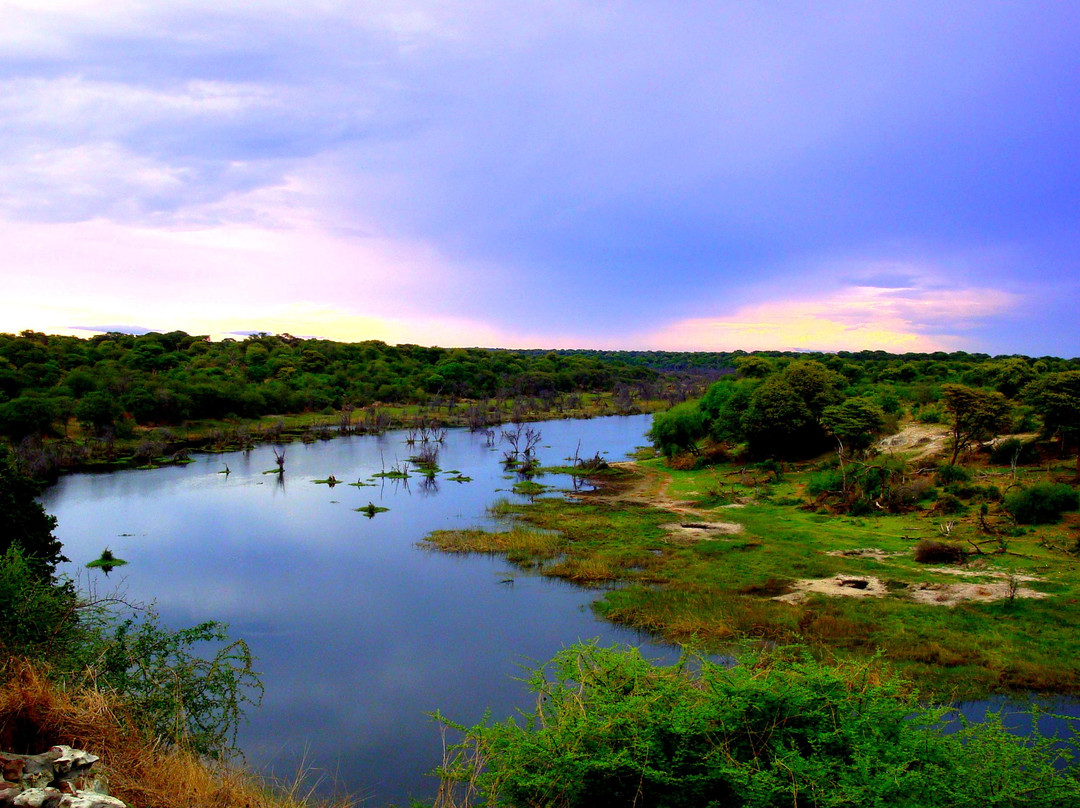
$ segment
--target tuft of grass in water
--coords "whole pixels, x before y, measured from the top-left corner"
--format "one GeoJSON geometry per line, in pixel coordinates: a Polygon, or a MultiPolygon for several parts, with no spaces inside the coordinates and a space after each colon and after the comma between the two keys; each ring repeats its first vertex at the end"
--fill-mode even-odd
{"type": "Polygon", "coordinates": [[[506,531],[488,531],[477,529],[439,530],[425,537],[425,545],[450,553],[473,553],[505,555],[509,561],[519,564],[552,559],[560,555],[565,547],[561,536],[546,531],[516,526],[506,531]]]}

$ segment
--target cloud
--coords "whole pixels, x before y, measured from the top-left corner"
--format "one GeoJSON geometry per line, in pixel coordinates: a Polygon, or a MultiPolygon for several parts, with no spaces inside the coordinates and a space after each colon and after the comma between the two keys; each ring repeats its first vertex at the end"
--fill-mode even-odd
{"type": "Polygon", "coordinates": [[[783,300],[744,306],[728,315],[681,320],[643,338],[645,344],[666,350],[807,350],[836,351],[883,350],[891,352],[925,352],[959,350],[970,346],[963,332],[1011,309],[1017,302],[1016,296],[999,290],[974,288],[945,289],[893,288],[854,285],[817,299],[783,300]]]}

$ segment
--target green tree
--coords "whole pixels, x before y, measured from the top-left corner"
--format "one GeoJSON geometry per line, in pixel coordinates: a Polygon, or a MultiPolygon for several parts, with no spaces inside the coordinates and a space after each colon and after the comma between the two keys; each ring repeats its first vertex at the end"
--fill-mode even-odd
{"type": "Polygon", "coordinates": [[[87,430],[96,433],[114,425],[122,412],[119,402],[109,393],[102,391],[97,391],[89,394],[82,399],[75,408],[75,416],[87,430]]]}
{"type": "Polygon", "coordinates": [[[648,436],[655,446],[668,457],[679,451],[689,451],[697,454],[697,443],[705,434],[705,421],[697,402],[684,402],[663,413],[657,413],[653,418],[653,423],[648,436]]]}
{"type": "Polygon", "coordinates": [[[885,417],[881,409],[871,401],[861,398],[851,398],[840,404],[826,407],[823,412],[822,421],[826,429],[837,440],[841,452],[865,450],[884,429],[885,417]]]}
{"type": "Polygon", "coordinates": [[[811,411],[802,397],[782,376],[772,376],[760,384],[753,393],[742,419],[743,428],[751,451],[757,455],[780,456],[805,455],[819,446],[822,434],[811,411]]]}
{"type": "Polygon", "coordinates": [[[1010,735],[998,717],[948,733],[940,711],[923,707],[905,683],[876,664],[818,663],[789,649],[744,660],[731,668],[702,658],[685,659],[673,666],[653,666],[636,651],[578,645],[566,649],[527,679],[537,696],[537,709],[523,720],[468,727],[443,722],[465,735],[439,770],[443,779],[438,806],[479,804],[540,808],[612,808],[635,805],[662,808],[838,808],[842,806],[1062,808],[1080,804],[1080,780],[1061,766],[1072,758],[1068,751],[1055,749],[1051,739],[1025,739],[1010,735]]]}
{"type": "Polygon", "coordinates": [[[942,387],[943,399],[946,411],[952,416],[951,432],[953,451],[950,465],[955,465],[960,452],[970,447],[977,441],[989,439],[1007,427],[1011,408],[1004,395],[998,392],[991,392],[956,384],[947,384],[942,387]]]}
{"type": "Polygon", "coordinates": [[[1056,437],[1060,440],[1063,450],[1068,443],[1077,444],[1076,475],[1080,479],[1080,371],[1067,371],[1049,374],[1032,383],[1027,389],[1025,397],[1043,420],[1044,430],[1047,436],[1056,437]]]}
{"type": "Polygon", "coordinates": [[[0,433],[14,439],[20,439],[29,435],[48,434],[53,431],[53,424],[57,417],[57,408],[52,400],[35,396],[21,396],[0,405],[0,433]]]}
{"type": "Polygon", "coordinates": [[[47,514],[43,506],[35,499],[39,492],[39,486],[16,469],[7,451],[0,447],[0,553],[6,553],[13,545],[20,548],[29,566],[44,579],[51,579],[58,563],[70,560],[63,556],[61,543],[52,533],[56,525],[55,517],[47,514]]]}

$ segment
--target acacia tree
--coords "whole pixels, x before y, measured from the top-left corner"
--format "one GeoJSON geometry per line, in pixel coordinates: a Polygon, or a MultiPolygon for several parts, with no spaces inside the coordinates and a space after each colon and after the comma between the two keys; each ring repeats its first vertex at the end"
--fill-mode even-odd
{"type": "Polygon", "coordinates": [[[968,448],[977,441],[987,439],[999,433],[1007,425],[1011,409],[1007,400],[1003,394],[955,384],[947,384],[941,387],[946,410],[952,417],[952,436],[953,454],[949,465],[955,465],[961,451],[968,448]]]}
{"type": "Polygon", "coordinates": [[[1076,476],[1080,480],[1080,371],[1069,371],[1048,374],[1032,383],[1027,389],[1026,398],[1043,420],[1044,431],[1048,436],[1060,438],[1063,451],[1068,442],[1077,444],[1076,476]]]}

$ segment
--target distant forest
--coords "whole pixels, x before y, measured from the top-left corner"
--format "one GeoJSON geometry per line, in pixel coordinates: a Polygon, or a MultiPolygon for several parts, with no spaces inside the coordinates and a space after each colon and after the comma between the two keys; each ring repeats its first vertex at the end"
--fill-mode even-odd
{"type": "Polygon", "coordinates": [[[177,425],[203,419],[252,418],[277,414],[336,411],[380,405],[426,405],[448,401],[527,398],[549,402],[561,396],[605,393],[628,400],[665,400],[672,405],[702,392],[709,382],[738,373],[741,378],[759,376],[797,360],[814,359],[863,391],[872,388],[887,412],[907,403],[925,407],[937,398],[942,381],[996,389],[1010,396],[1039,375],[1080,369],[1080,359],[993,357],[984,354],[944,353],[893,355],[878,351],[835,354],[649,351],[453,349],[368,341],[352,343],[264,334],[215,342],[179,331],[135,336],[113,332],[82,339],[27,331],[17,335],[0,335],[0,435],[14,443],[32,437],[60,437],[75,423],[85,435],[133,433],[138,427],[177,425]]]}
{"type": "Polygon", "coordinates": [[[17,336],[0,334],[0,435],[16,441],[31,435],[61,433],[72,417],[91,435],[106,429],[130,430],[136,425],[176,425],[190,420],[257,417],[270,414],[313,412],[379,404],[427,404],[434,399],[531,398],[550,399],[558,394],[613,391],[655,384],[660,374],[647,365],[589,352],[526,352],[391,345],[376,341],[347,343],[264,334],[215,342],[181,332],[151,333],[140,336],[112,333],[83,338],[24,332],[17,336]]]}

